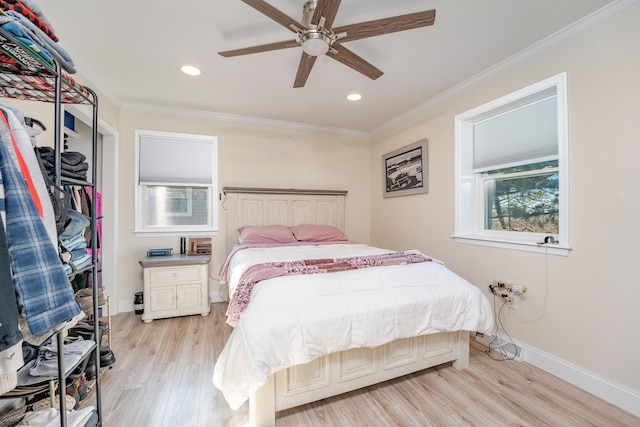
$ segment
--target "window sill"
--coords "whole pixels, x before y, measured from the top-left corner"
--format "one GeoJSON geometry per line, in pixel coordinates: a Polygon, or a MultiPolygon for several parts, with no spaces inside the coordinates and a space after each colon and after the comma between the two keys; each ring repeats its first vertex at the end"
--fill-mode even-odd
{"type": "Polygon", "coordinates": [[[209,230],[195,231],[177,231],[173,230],[169,231],[146,231],[134,230],[133,233],[135,237],[193,237],[214,236],[218,234],[218,230],[214,230],[208,229],[209,230]]]}
{"type": "Polygon", "coordinates": [[[500,240],[496,239],[492,239],[485,236],[473,235],[453,235],[454,240],[458,243],[492,247],[504,249],[530,252],[561,256],[568,256],[571,249],[571,247],[555,243],[544,244],[540,244],[532,242],[500,240]]]}

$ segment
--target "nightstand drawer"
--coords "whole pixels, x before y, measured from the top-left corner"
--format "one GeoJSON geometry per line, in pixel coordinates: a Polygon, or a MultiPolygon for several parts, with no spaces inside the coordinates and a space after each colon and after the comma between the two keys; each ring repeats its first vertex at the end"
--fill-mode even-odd
{"type": "Polygon", "coordinates": [[[179,283],[187,281],[196,281],[201,280],[202,269],[198,266],[184,266],[172,268],[170,267],[160,268],[153,268],[149,270],[149,283],[153,285],[156,284],[179,283]]]}

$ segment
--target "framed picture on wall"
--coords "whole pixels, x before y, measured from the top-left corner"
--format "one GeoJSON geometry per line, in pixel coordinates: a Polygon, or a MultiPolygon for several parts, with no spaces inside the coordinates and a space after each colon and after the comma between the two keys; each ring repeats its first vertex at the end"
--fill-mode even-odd
{"type": "Polygon", "coordinates": [[[382,156],[382,161],[383,175],[385,182],[383,186],[383,198],[428,193],[428,144],[426,139],[424,139],[393,151],[382,156]]]}

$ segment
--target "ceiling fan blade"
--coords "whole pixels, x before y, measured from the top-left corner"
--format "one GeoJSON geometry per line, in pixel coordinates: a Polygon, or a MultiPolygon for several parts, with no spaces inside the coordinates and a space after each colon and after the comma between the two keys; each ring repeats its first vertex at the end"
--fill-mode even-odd
{"type": "Polygon", "coordinates": [[[220,52],[218,52],[221,56],[226,57],[231,57],[262,52],[270,51],[300,46],[296,40],[289,40],[287,41],[277,42],[273,43],[255,46],[232,50],[220,52]]]}
{"type": "Polygon", "coordinates": [[[300,23],[262,0],[242,0],[242,1],[285,27],[296,33],[306,28],[300,23]]]}
{"type": "Polygon", "coordinates": [[[427,11],[370,21],[333,28],[333,32],[336,34],[346,33],[346,36],[340,38],[340,43],[396,32],[432,25],[434,24],[436,12],[435,9],[427,11]]]}
{"type": "Polygon", "coordinates": [[[342,63],[368,77],[373,80],[379,78],[384,73],[351,51],[340,44],[334,42],[333,48],[328,51],[326,55],[342,63]]]}
{"type": "Polygon", "coordinates": [[[318,25],[321,18],[324,17],[325,19],[323,26],[325,28],[331,28],[338,11],[341,1],[342,0],[318,0],[311,22],[313,25],[318,25]]]}
{"type": "Polygon", "coordinates": [[[299,65],[293,87],[296,88],[304,87],[305,84],[317,57],[308,55],[303,52],[299,65]]]}

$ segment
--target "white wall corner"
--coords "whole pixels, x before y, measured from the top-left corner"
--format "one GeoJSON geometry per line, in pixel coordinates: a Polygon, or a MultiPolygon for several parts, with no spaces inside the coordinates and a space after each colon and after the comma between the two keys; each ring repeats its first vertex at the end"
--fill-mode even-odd
{"type": "Polygon", "coordinates": [[[126,300],[119,300],[117,305],[118,309],[118,313],[129,312],[133,312],[134,310],[133,298],[126,300]]]}
{"type": "Polygon", "coordinates": [[[210,300],[211,303],[224,302],[228,301],[227,294],[227,288],[226,284],[222,284],[219,280],[214,280],[216,279],[209,278],[210,300]]]}
{"type": "Polygon", "coordinates": [[[218,292],[214,290],[211,290],[210,293],[210,302],[213,303],[224,302],[227,300],[222,299],[218,292]]]}

